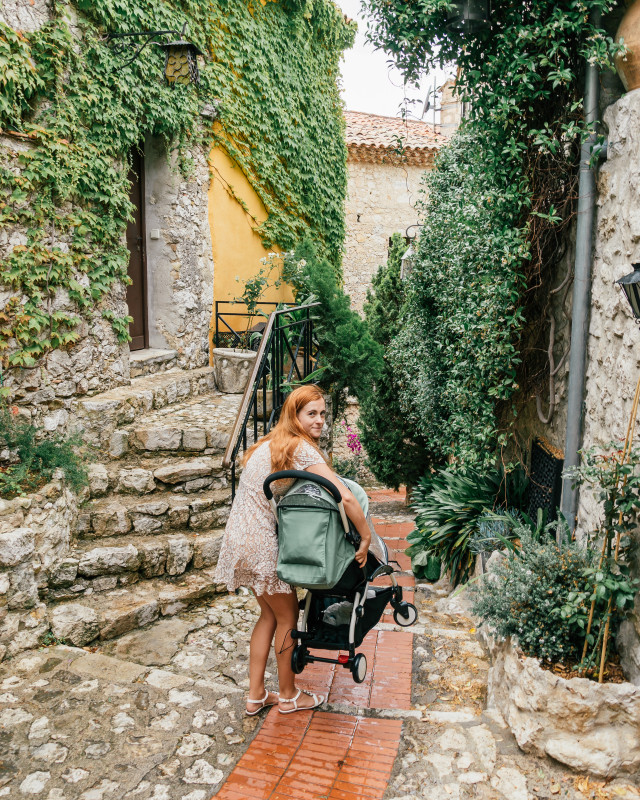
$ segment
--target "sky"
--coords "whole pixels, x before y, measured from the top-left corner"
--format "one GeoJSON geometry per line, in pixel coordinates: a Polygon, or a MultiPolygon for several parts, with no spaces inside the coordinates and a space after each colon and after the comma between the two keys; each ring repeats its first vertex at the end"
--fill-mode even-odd
{"type": "MultiPolygon", "coordinates": [[[[400,116],[405,90],[402,75],[394,68],[388,64],[389,56],[382,51],[377,51],[365,41],[367,22],[361,11],[361,0],[336,0],[337,4],[347,16],[358,22],[358,31],[354,47],[346,52],[341,67],[343,82],[342,95],[348,110],[368,112],[385,116],[400,116]]],[[[437,87],[441,85],[447,77],[442,71],[433,73],[423,80],[418,88],[406,86],[406,97],[420,101],[407,107],[411,114],[410,118],[421,117],[422,109],[428,92],[433,89],[435,79],[437,87]]],[[[429,111],[423,120],[433,122],[433,112],[429,111]]]]}

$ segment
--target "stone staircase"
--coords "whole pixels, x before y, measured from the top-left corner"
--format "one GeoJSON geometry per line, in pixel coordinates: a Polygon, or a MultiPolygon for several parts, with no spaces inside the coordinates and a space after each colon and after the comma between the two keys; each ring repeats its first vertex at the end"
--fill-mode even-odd
{"type": "Polygon", "coordinates": [[[109,639],[150,623],[160,616],[170,616],[220,590],[213,578],[224,526],[229,512],[231,492],[228,473],[222,468],[222,459],[242,396],[217,392],[211,367],[188,371],[176,369],[132,379],[131,384],[77,401],[75,415],[87,441],[95,447],[99,459],[90,465],[90,482],[87,501],[79,510],[69,553],[52,567],[39,587],[54,637],[82,646],[97,638],[109,639]]]}

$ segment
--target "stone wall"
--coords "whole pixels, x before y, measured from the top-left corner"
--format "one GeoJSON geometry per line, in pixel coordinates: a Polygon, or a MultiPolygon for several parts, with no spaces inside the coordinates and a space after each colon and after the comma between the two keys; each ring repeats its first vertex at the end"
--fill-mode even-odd
{"type": "MultiPolygon", "coordinates": [[[[607,160],[600,170],[598,180],[598,210],[592,278],[592,293],[588,348],[583,447],[599,446],[605,447],[613,440],[621,442],[625,437],[637,380],[640,376],[640,335],[627,302],[615,281],[632,270],[631,264],[640,260],[640,89],[628,93],[607,108],[603,118],[608,129],[608,147],[607,160]]],[[[619,643],[627,676],[640,686],[640,597],[636,597],[633,620],[623,624],[619,643]]],[[[580,495],[578,525],[581,532],[593,529],[601,515],[601,511],[592,492],[583,489],[580,495]]]]}
{"type": "MultiPolygon", "coordinates": [[[[160,141],[150,139],[145,146],[147,268],[150,347],[176,350],[178,367],[193,368],[208,364],[208,332],[213,296],[213,261],[208,216],[208,189],[209,183],[208,154],[201,149],[192,150],[193,173],[186,179],[170,161],[160,141]],[[151,240],[150,233],[154,229],[159,230],[159,238],[151,240]]],[[[127,316],[126,285],[117,281],[88,317],[76,328],[80,340],[72,347],[54,351],[42,357],[33,369],[12,368],[4,372],[3,383],[13,390],[13,399],[25,417],[47,432],[65,432],[72,416],[74,398],[95,394],[130,382],[129,344],[119,343],[109,321],[103,318],[103,311],[111,311],[118,317],[127,316]]],[[[17,30],[36,30],[51,18],[50,3],[39,0],[14,0],[1,6],[0,19],[17,30]]],[[[17,134],[0,136],[0,161],[14,171],[19,171],[18,156],[34,145],[26,138],[17,134]]],[[[0,263],[15,247],[26,243],[26,231],[15,228],[0,230],[0,263]]],[[[50,310],[77,311],[66,291],[61,289],[51,299],[50,310]]],[[[45,245],[67,251],[70,243],[52,227],[45,245]]],[[[0,282],[0,312],[15,294],[0,282]]],[[[71,25],[80,37],[72,7],[68,7],[71,25]]],[[[82,285],[88,285],[87,276],[79,273],[74,278],[82,285]]]]}
{"type": "MultiPolygon", "coordinates": [[[[173,168],[158,142],[152,140],[147,147],[146,188],[147,210],[146,227],[150,346],[177,351],[177,367],[194,368],[208,363],[208,332],[213,296],[213,265],[208,217],[207,195],[209,176],[205,152],[193,151],[194,171],[188,180],[173,168]],[[150,240],[150,230],[159,229],[159,240],[150,240]]],[[[77,329],[79,341],[72,347],[47,353],[33,369],[15,368],[5,371],[4,384],[13,389],[13,400],[33,423],[48,432],[66,430],[74,398],[101,392],[113,387],[128,384],[130,379],[129,346],[118,341],[110,323],[102,315],[103,310],[111,310],[119,317],[127,315],[126,286],[117,281],[87,320],[83,319],[77,329]]],[[[18,137],[2,136],[0,140],[0,159],[16,165],[19,153],[32,146],[18,137]]],[[[26,233],[17,229],[5,229],[0,232],[0,259],[6,257],[14,247],[26,243],[26,233]]],[[[61,289],[52,300],[51,310],[75,311],[65,291],[61,289]]],[[[10,300],[14,293],[0,284],[0,311],[10,300]]],[[[69,243],[52,231],[49,245],[67,249],[69,243]]],[[[87,275],[77,274],[78,282],[87,284],[87,275]]]]}
{"type": "MultiPolygon", "coordinates": [[[[625,437],[637,380],[640,375],[640,335],[627,302],[615,281],[632,270],[631,264],[640,260],[640,89],[626,94],[605,109],[603,116],[608,138],[607,160],[599,168],[597,181],[598,201],[594,245],[584,407],[583,448],[606,447],[612,440],[621,443],[625,437]]],[[[551,424],[545,425],[538,419],[534,397],[522,402],[518,422],[518,430],[525,456],[534,436],[543,436],[559,449],[564,450],[567,413],[566,402],[568,363],[564,364],[556,381],[556,409],[551,424]]],[[[634,617],[622,626],[619,644],[627,677],[640,686],[640,598],[636,598],[634,617]]],[[[585,537],[587,532],[595,529],[602,516],[602,510],[593,491],[583,487],[580,493],[578,516],[578,536],[585,537]]],[[[569,345],[571,297],[569,293],[564,315],[556,302],[555,314],[558,325],[556,339],[556,363],[569,345]]],[[[574,253],[570,251],[558,273],[556,285],[560,284],[573,262],[574,253]]],[[[607,90],[606,100],[615,99],[614,87],[607,90]]],[[[543,411],[547,410],[546,396],[543,411]]]]}
{"type": "Polygon", "coordinates": [[[51,4],[50,0],[4,0],[0,9],[0,19],[10,26],[18,30],[25,32],[33,32],[38,30],[49,21],[51,13],[51,4]]]}
{"type": "MultiPolygon", "coordinates": [[[[77,328],[80,340],[70,348],[49,352],[32,368],[14,368],[4,371],[4,385],[13,389],[13,400],[33,423],[49,432],[65,429],[73,396],[93,393],[128,380],[128,347],[119,343],[110,323],[102,315],[102,310],[112,310],[118,317],[127,315],[126,290],[123,284],[117,282],[93,313],[90,320],[83,319],[77,328]]],[[[0,141],[0,160],[17,171],[19,154],[33,146],[19,137],[1,136],[0,141]]],[[[16,247],[27,243],[26,231],[16,228],[0,230],[0,262],[16,247]]],[[[66,292],[61,288],[51,299],[50,311],[76,311],[66,292]]],[[[68,237],[61,236],[52,227],[46,245],[68,251],[69,245],[68,237]]],[[[10,288],[0,282],[0,310],[6,307],[15,294],[10,288]]],[[[82,285],[88,285],[87,276],[78,272],[74,278],[82,285]]]]}
{"type": "MultiPolygon", "coordinates": [[[[12,369],[4,373],[4,384],[14,390],[13,398],[24,416],[48,432],[64,430],[67,424],[73,396],[96,392],[106,387],[124,382],[128,379],[128,347],[119,343],[110,323],[102,317],[102,310],[110,310],[119,316],[126,315],[126,287],[116,284],[89,321],[83,321],[78,328],[80,339],[76,345],[63,351],[55,351],[42,358],[36,367],[29,369],[12,369]]],[[[51,4],[45,0],[11,0],[2,4],[0,18],[7,25],[26,32],[38,30],[51,19],[51,4]]],[[[2,136],[0,140],[0,160],[14,171],[19,170],[18,159],[21,154],[33,146],[26,137],[2,136]]],[[[26,231],[18,229],[0,230],[0,262],[15,246],[26,244],[26,231]]],[[[68,311],[74,308],[65,291],[61,290],[51,300],[51,311],[62,310],[68,311]]],[[[51,229],[46,245],[68,251],[69,241],[51,229]]],[[[0,310],[5,307],[14,293],[0,283],[0,310]]],[[[87,275],[77,274],[74,278],[82,285],[87,285],[87,275]]],[[[73,9],[67,10],[71,25],[75,24],[73,9]]]]}
{"type": "MultiPolygon", "coordinates": [[[[607,161],[600,169],[598,181],[598,208],[592,280],[585,407],[584,446],[606,446],[611,440],[624,440],[637,380],[640,375],[640,337],[627,302],[615,281],[632,270],[631,263],[640,260],[640,90],[627,94],[607,109],[604,116],[609,139],[607,161]]],[[[582,492],[579,513],[580,526],[592,525],[597,511],[593,500],[587,492],[582,492]]]]}
{"type": "Polygon", "coordinates": [[[348,192],[346,204],[346,236],[343,263],[344,289],[351,298],[352,307],[361,310],[366,299],[367,290],[379,266],[386,263],[390,236],[396,232],[404,235],[407,227],[416,223],[419,217],[416,205],[421,196],[421,180],[426,168],[422,166],[356,161],[350,158],[348,162],[348,192]]]}
{"type": "MultiPolygon", "coordinates": [[[[177,351],[177,366],[188,369],[208,364],[208,333],[213,297],[213,264],[207,202],[209,175],[205,152],[193,151],[194,173],[186,180],[173,168],[157,142],[148,144],[146,176],[147,211],[146,228],[150,347],[177,351]],[[159,240],[150,240],[150,230],[159,229],[159,240]]],[[[126,286],[117,281],[88,320],[83,319],[77,329],[79,341],[72,347],[47,353],[33,369],[15,368],[5,371],[4,384],[13,389],[13,400],[33,423],[48,432],[66,430],[75,397],[98,393],[117,386],[128,384],[131,376],[128,344],[119,343],[111,325],[102,315],[102,310],[111,310],[119,317],[127,315],[126,286]]],[[[23,230],[0,230],[0,260],[16,246],[27,242],[23,230]]],[[[19,152],[30,146],[21,140],[6,136],[0,138],[0,158],[14,162],[19,152]]],[[[51,310],[75,310],[65,291],[61,290],[52,300],[51,310]]],[[[14,294],[0,284],[0,311],[14,294]]],[[[49,244],[65,249],[69,243],[53,234],[49,244]]],[[[87,283],[86,275],[77,274],[78,283],[87,283]]]]}
{"type": "Polygon", "coordinates": [[[34,494],[12,500],[0,500],[0,661],[6,653],[11,655],[25,649],[38,646],[41,638],[49,628],[44,605],[39,599],[39,592],[46,587],[52,569],[59,570],[64,569],[64,559],[70,548],[73,527],[77,516],[77,498],[56,476],[53,481],[34,494]]]}

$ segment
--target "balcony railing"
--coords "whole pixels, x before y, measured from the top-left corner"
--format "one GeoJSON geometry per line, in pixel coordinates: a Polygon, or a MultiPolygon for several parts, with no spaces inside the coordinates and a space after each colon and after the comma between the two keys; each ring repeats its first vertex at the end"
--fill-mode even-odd
{"type": "MultiPolygon", "coordinates": [[[[257,349],[255,333],[264,329],[266,317],[263,313],[249,313],[244,303],[239,301],[215,301],[215,324],[213,340],[214,346],[222,348],[226,347],[231,348],[257,349]],[[240,326],[244,330],[236,330],[240,326]]],[[[260,302],[260,309],[274,310],[279,306],[278,302],[260,302]]]]}

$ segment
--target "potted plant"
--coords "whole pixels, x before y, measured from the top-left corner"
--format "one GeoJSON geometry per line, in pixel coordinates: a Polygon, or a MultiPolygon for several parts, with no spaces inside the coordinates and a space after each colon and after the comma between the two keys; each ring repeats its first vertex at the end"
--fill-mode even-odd
{"type": "MultiPolygon", "coordinates": [[[[254,349],[237,347],[227,348],[215,347],[212,352],[215,378],[218,390],[224,393],[237,394],[243,393],[248,381],[258,352],[254,349]]],[[[245,305],[247,312],[247,322],[244,334],[241,338],[247,343],[250,339],[251,335],[250,331],[252,320],[261,313],[258,307],[269,284],[269,276],[273,268],[271,264],[267,270],[267,259],[261,259],[263,265],[255,277],[249,279],[245,282],[242,294],[233,301],[245,305]]],[[[275,286],[280,285],[277,280],[275,286]]]]}

